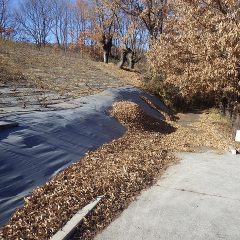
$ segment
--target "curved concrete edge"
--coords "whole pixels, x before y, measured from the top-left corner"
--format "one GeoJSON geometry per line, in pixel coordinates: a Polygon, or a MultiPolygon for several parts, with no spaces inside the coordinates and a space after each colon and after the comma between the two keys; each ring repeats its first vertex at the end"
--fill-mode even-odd
{"type": "Polygon", "coordinates": [[[63,228],[58,231],[55,235],[50,238],[50,240],[65,240],[69,239],[75,230],[76,228],[84,218],[98,203],[102,198],[104,196],[99,196],[93,201],[87,205],[82,209],[75,214],[66,224],[63,228]]]}

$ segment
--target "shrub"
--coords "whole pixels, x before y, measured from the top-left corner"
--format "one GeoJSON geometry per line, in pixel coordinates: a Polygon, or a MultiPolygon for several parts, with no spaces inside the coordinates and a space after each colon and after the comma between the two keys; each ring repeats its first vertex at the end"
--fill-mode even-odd
{"type": "Polygon", "coordinates": [[[204,1],[200,0],[180,0],[174,2],[171,6],[171,11],[166,20],[163,34],[154,42],[151,49],[148,53],[147,57],[150,68],[153,75],[164,74],[164,81],[160,82],[166,86],[174,86],[173,95],[177,91],[177,96],[181,96],[189,101],[194,98],[203,98],[210,97],[214,101],[224,94],[231,98],[237,98],[240,93],[240,87],[239,83],[240,79],[240,27],[239,23],[240,15],[240,10],[238,0],[208,0],[204,1]]]}

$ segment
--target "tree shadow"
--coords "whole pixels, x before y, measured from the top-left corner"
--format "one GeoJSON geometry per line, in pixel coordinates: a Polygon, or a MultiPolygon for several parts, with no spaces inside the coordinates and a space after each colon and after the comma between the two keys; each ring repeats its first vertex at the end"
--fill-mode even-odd
{"type": "Polygon", "coordinates": [[[120,69],[130,72],[139,73],[140,75],[141,72],[135,69],[131,69],[127,67],[124,66],[120,69]]]}
{"type": "Polygon", "coordinates": [[[0,140],[2,140],[6,138],[12,133],[18,131],[20,131],[27,128],[28,127],[20,126],[19,125],[17,126],[12,128],[8,128],[2,129],[0,131],[0,140]]]}
{"type": "MultiPolygon", "coordinates": [[[[141,99],[151,108],[156,111],[164,117],[165,120],[167,118],[164,116],[163,115],[164,112],[166,116],[167,114],[168,119],[172,121],[176,121],[179,120],[179,117],[176,115],[175,114],[172,110],[165,105],[164,101],[161,101],[161,104],[157,103],[153,101],[155,99],[149,99],[148,97],[144,96],[140,96],[141,99]],[[162,105],[164,106],[161,106],[162,105]]],[[[155,96],[156,98],[158,97],[156,96],[155,96]]],[[[159,100],[161,100],[160,98],[159,100]]]]}
{"type": "Polygon", "coordinates": [[[170,124],[162,120],[156,119],[148,115],[144,114],[137,118],[133,123],[129,124],[129,128],[132,129],[141,130],[149,132],[157,132],[163,134],[169,134],[176,131],[176,128],[174,127],[170,124]]]}

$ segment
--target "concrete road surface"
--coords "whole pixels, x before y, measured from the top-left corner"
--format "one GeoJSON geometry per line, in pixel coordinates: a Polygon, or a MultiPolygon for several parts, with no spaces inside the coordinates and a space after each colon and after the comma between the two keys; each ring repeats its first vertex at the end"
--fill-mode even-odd
{"type": "Polygon", "coordinates": [[[240,155],[233,155],[226,153],[222,155],[208,151],[204,153],[184,153],[179,155],[182,159],[178,165],[170,167],[164,176],[151,188],[145,191],[124,211],[120,217],[110,224],[103,232],[96,236],[95,240],[139,240],[143,239],[156,240],[216,240],[214,239],[236,240],[240,240],[240,155]]]}

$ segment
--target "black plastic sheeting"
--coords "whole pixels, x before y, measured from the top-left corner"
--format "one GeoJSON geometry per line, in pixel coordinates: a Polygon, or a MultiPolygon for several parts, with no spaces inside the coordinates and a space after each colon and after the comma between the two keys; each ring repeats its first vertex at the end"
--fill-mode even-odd
{"type": "Polygon", "coordinates": [[[32,189],[43,184],[59,172],[68,166],[77,161],[89,151],[96,149],[103,144],[119,137],[123,135],[126,130],[118,121],[109,115],[109,111],[114,101],[129,100],[137,103],[142,107],[144,111],[156,118],[164,118],[157,111],[153,109],[140,98],[140,96],[145,96],[157,105],[164,106],[159,99],[133,87],[124,87],[116,89],[110,89],[96,95],[81,98],[84,106],[73,109],[39,112],[34,112],[12,116],[8,116],[6,120],[14,121],[19,123],[18,127],[11,129],[0,130],[0,226],[5,224],[15,210],[23,205],[23,198],[31,193],[32,189]]]}

